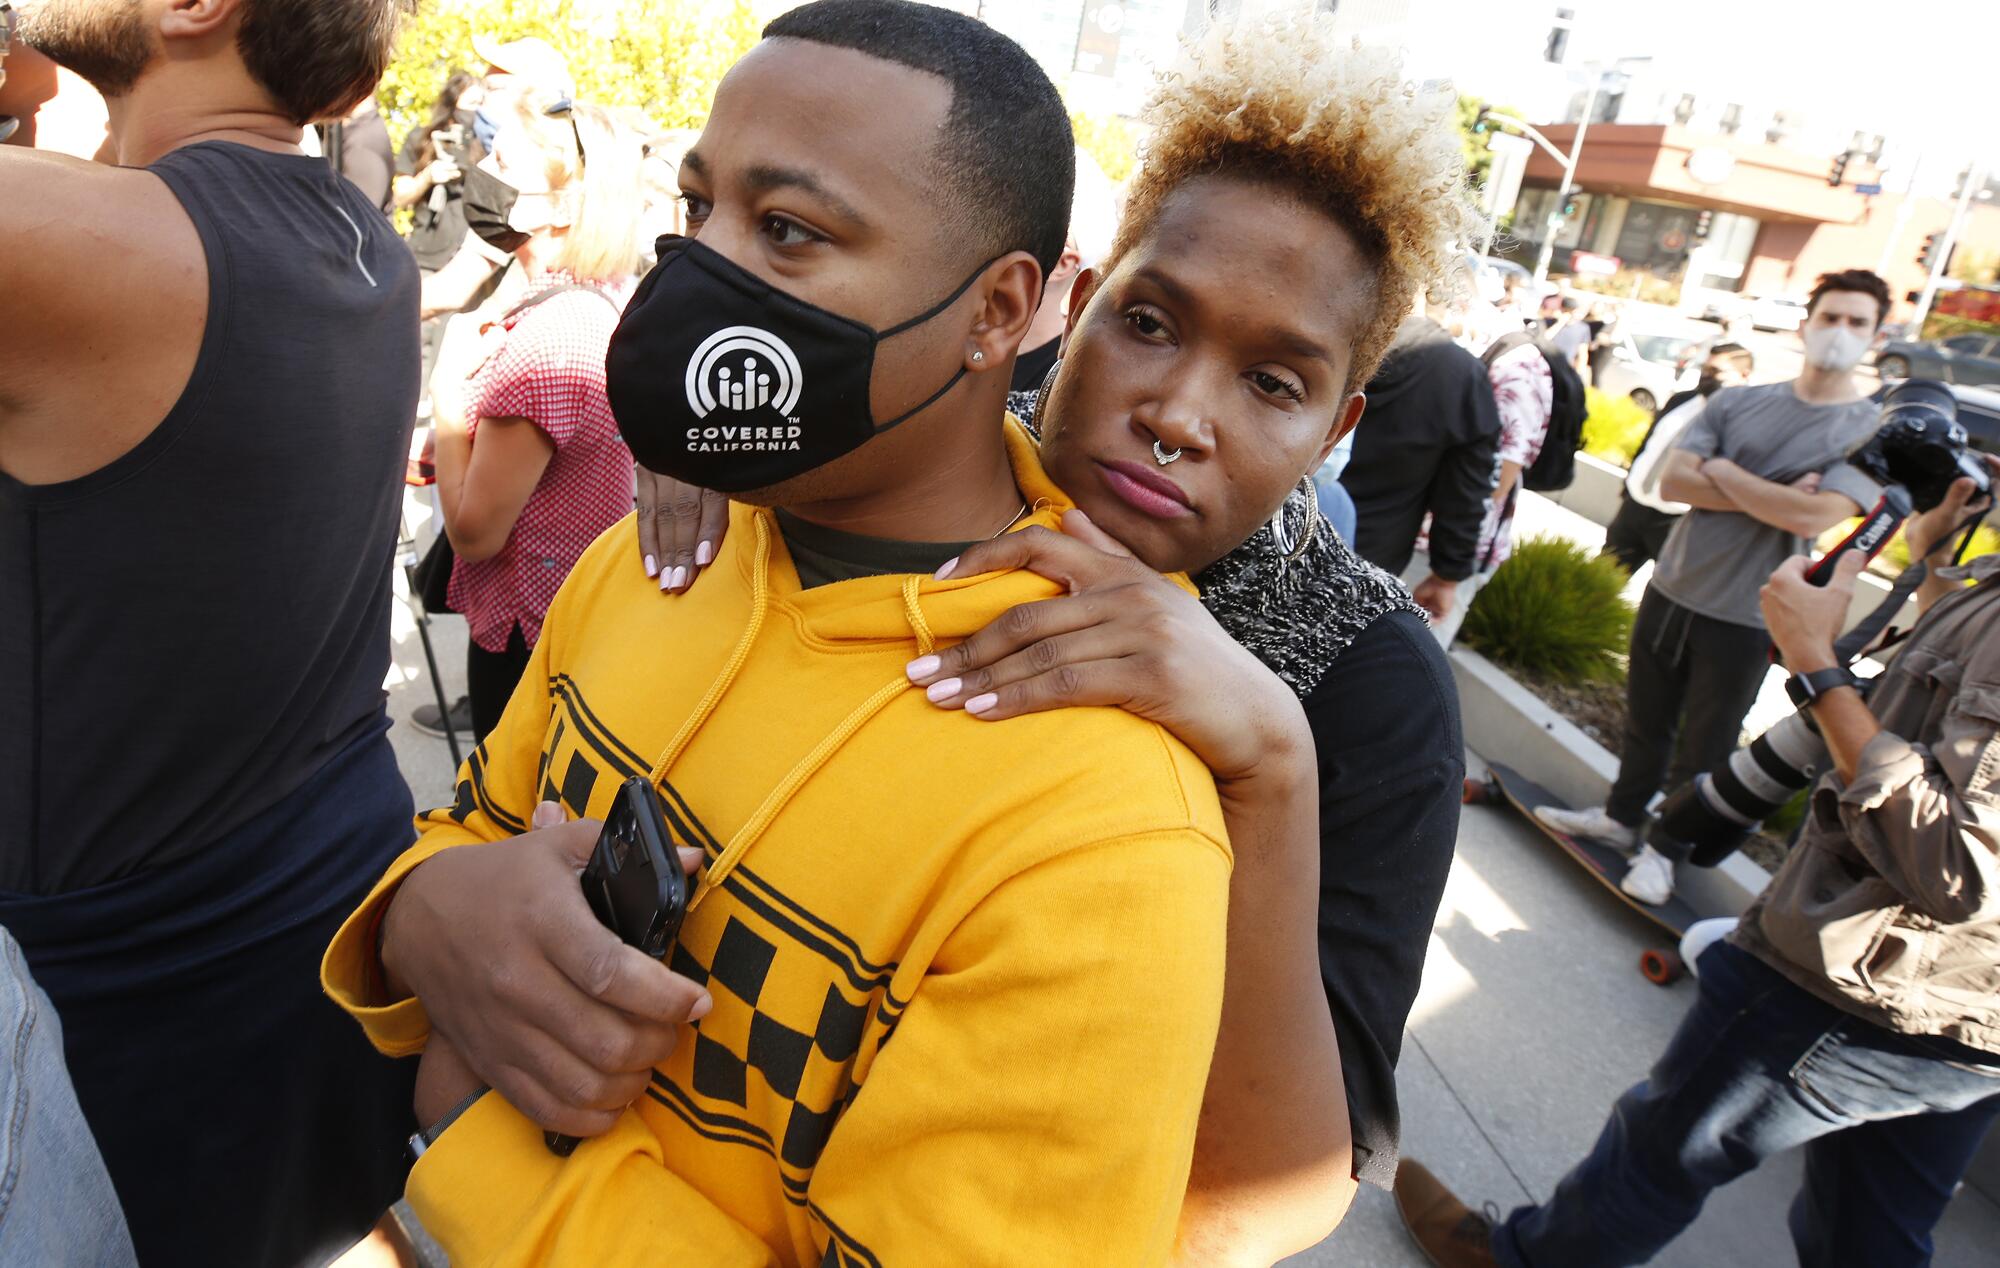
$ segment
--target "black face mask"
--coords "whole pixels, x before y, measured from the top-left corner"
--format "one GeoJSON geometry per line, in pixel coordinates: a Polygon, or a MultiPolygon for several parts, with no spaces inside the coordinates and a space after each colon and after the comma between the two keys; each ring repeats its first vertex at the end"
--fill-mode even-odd
{"type": "Polygon", "coordinates": [[[638,288],[610,342],[606,363],[607,394],[624,439],[637,460],[651,471],[701,487],[732,494],[776,485],[832,462],[937,402],[968,372],[962,364],[946,383],[913,408],[879,425],[873,418],[869,392],[876,351],[882,341],[931,320],[956,302],[992,262],[983,265],[942,301],[913,318],[882,331],[787,295],[692,238],[665,237],[658,244],[659,262],[638,288]]]}
{"type": "Polygon", "coordinates": [[[515,187],[477,166],[462,168],[462,206],[468,227],[483,240],[498,250],[511,254],[529,241],[530,235],[511,227],[507,220],[520,193],[515,187]]]}
{"type": "Polygon", "coordinates": [[[1700,395],[1705,397],[1711,395],[1722,386],[1720,377],[1704,372],[1699,375],[1695,391],[1700,395]]]}

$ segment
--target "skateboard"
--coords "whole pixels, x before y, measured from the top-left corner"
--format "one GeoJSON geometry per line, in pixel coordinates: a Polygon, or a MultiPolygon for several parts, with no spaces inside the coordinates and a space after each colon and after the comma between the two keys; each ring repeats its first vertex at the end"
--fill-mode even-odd
{"type": "Polygon", "coordinates": [[[1687,972],[1677,950],[1679,939],[1700,916],[1677,895],[1660,907],[1642,903],[1619,888],[1628,864],[1628,857],[1612,849],[1570,837],[1551,828],[1535,817],[1534,809],[1546,805],[1568,808],[1559,798],[1505,766],[1492,764],[1489,781],[1466,780],[1464,800],[1468,804],[1509,803],[1619,901],[1676,939],[1673,949],[1647,949],[1640,957],[1640,971],[1650,981],[1665,986],[1677,980],[1687,972]]]}

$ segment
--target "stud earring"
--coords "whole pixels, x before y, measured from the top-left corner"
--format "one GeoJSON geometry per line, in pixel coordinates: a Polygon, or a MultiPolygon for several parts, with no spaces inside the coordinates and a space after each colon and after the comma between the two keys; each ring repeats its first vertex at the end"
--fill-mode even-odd
{"type": "Polygon", "coordinates": [[[985,360],[983,350],[975,349],[972,354],[972,360],[976,363],[980,363],[985,360]]]}

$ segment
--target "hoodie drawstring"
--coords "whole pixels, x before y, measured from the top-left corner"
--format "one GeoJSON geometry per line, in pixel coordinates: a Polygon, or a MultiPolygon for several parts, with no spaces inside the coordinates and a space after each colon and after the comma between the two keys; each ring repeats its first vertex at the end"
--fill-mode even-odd
{"type": "MultiPolygon", "coordinates": [[[[862,702],[779,782],[701,875],[699,888],[688,904],[691,913],[708,894],[720,886],[798,791],[865,725],[893,701],[914,687],[901,673],[862,702]]],[[[756,533],[751,617],[745,631],[715,682],[662,754],[650,777],[656,788],[741,671],[760,630],[769,606],[768,579],[770,531],[765,514],[754,518],[756,533]]],[[[936,640],[919,604],[921,577],[907,577],[902,589],[905,616],[923,656],[935,652],[936,640]]]]}
{"type": "Polygon", "coordinates": [[[765,515],[759,514],[753,518],[754,542],[752,564],[752,601],[749,619],[726,664],[707,692],[662,753],[650,774],[650,780],[656,788],[664,782],[666,775],[740,673],[761,630],[769,605],[768,569],[770,552],[770,532],[765,515]]]}

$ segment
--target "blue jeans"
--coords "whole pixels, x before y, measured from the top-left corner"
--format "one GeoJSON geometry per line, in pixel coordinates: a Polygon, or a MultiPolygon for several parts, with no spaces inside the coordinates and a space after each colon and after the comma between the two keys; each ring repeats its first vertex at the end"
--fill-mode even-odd
{"type": "Polygon", "coordinates": [[[1646,1263],[1695,1220],[1708,1194],[1787,1148],[1806,1146],[1806,1180],[1788,1219],[1802,1268],[1923,1266],[1931,1261],[1931,1231],[2000,1108],[2000,1057],[1945,1040],[1901,1036],[1821,1002],[1745,951],[1720,942],[1701,955],[1698,998],[1648,1078],[1621,1096],[1589,1157],[1565,1177],[1548,1203],[1516,1209],[1493,1234],[1494,1256],[1510,1268],[1605,1268],[1646,1263]]]}
{"type": "Polygon", "coordinates": [[[61,1025],[49,1000],[32,979],[17,942],[0,927],[0,1114],[0,1264],[121,1268],[137,1264],[126,1223],[96,1143],[80,1111],[64,1061],[61,1025]]]}

